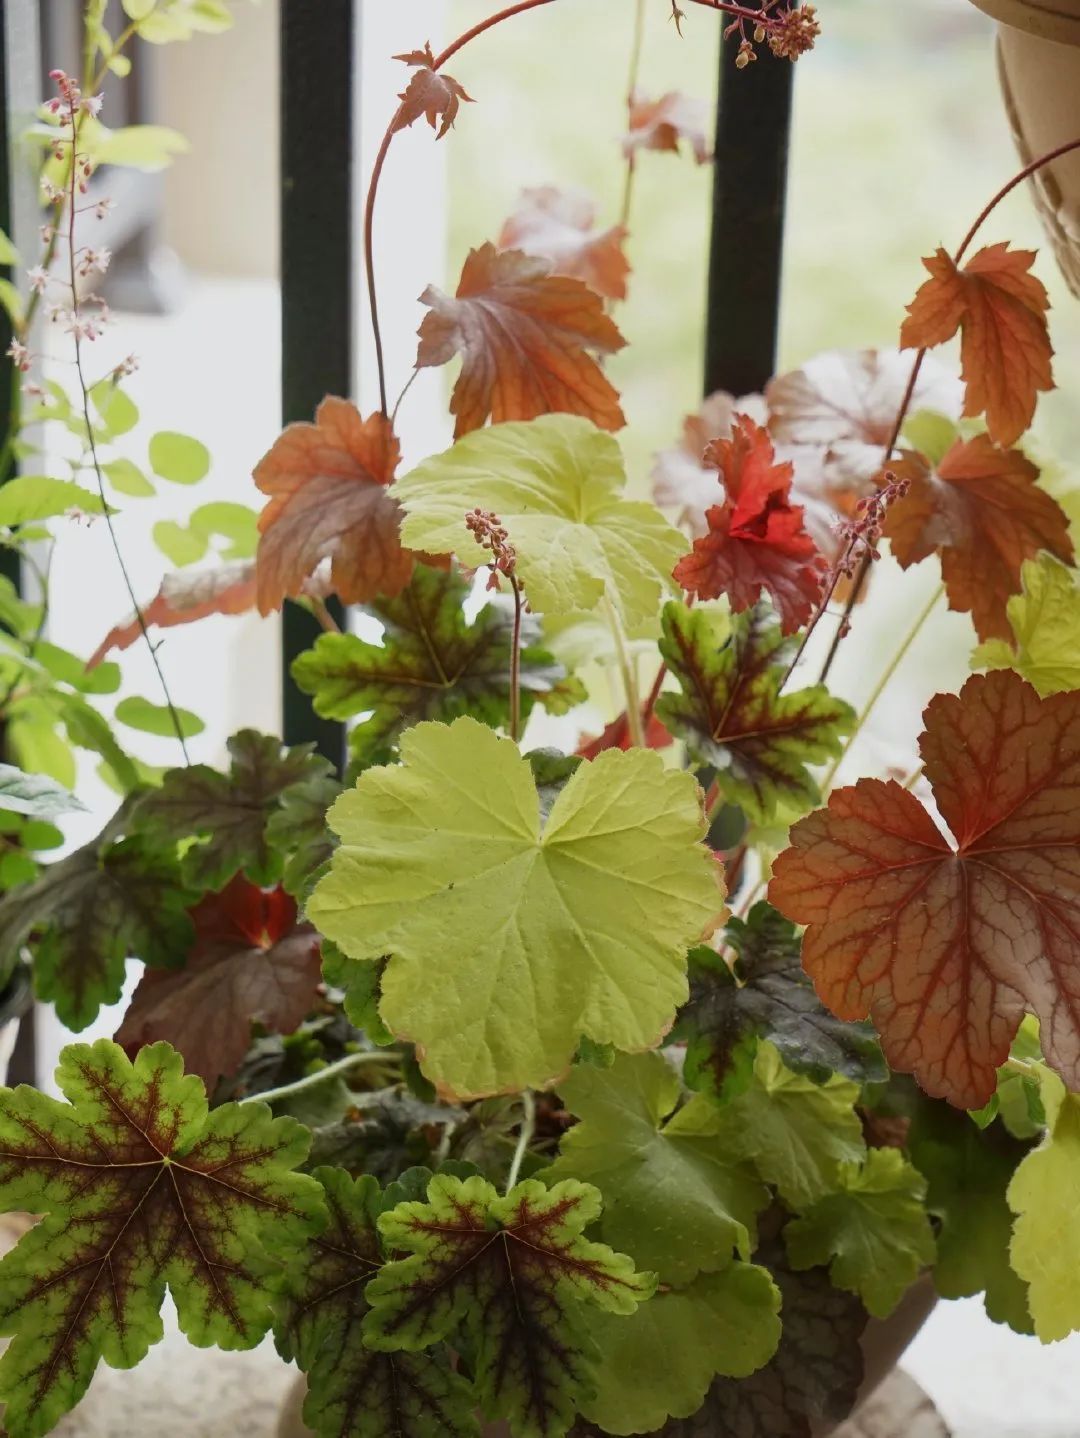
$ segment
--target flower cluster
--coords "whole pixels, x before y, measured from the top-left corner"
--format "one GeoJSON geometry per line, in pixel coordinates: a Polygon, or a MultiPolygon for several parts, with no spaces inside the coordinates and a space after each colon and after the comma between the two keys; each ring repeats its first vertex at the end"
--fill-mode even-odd
{"type": "Polygon", "coordinates": [[[491,574],[488,588],[498,588],[498,574],[503,574],[513,582],[515,578],[516,552],[509,540],[508,532],[495,513],[477,508],[465,514],[465,525],[480,546],[492,553],[491,574]]]}
{"type": "Polygon", "coordinates": [[[911,481],[885,469],[883,476],[885,482],[876,492],[859,500],[856,506],[854,518],[837,522],[835,530],[844,546],[837,567],[839,575],[852,579],[858,565],[866,558],[873,560],[881,558],[877,546],[882,534],[886,512],[890,506],[908,493],[911,481]]]}
{"type": "MultiPolygon", "coordinates": [[[[794,61],[812,48],[820,32],[815,6],[811,4],[790,5],[784,10],[777,10],[778,0],[766,0],[758,12],[739,12],[724,32],[725,38],[738,33],[740,42],[735,61],[736,67],[742,69],[758,58],[756,47],[766,43],[776,57],[794,61]],[[754,25],[751,34],[747,35],[748,24],[754,25]]],[[[725,5],[719,3],[718,8],[725,9],[725,5]]]]}

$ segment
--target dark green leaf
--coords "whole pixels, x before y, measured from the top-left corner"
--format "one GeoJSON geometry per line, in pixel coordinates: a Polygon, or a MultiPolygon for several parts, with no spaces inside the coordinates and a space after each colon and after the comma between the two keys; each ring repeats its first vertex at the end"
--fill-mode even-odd
{"type": "Polygon", "coordinates": [[[305,893],[317,871],[330,857],[336,842],[326,822],[327,810],[342,789],[328,761],[313,758],[309,761],[307,776],[300,782],[292,785],[282,793],[278,809],[270,815],[266,831],[267,842],[282,855],[284,863],[282,882],[288,892],[298,899],[305,893]]]}

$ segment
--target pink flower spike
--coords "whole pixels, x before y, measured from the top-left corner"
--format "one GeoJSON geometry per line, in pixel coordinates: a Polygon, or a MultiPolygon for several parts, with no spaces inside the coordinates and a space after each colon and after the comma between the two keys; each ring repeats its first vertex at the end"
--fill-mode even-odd
{"type": "Polygon", "coordinates": [[[49,275],[42,265],[37,265],[27,270],[27,278],[31,290],[39,295],[44,293],[49,281],[49,275]]]}
{"type": "Polygon", "coordinates": [[[104,99],[104,94],[99,94],[95,96],[89,96],[83,97],[79,103],[80,108],[87,114],[93,118],[97,118],[100,113],[104,99]]]}
{"type": "Polygon", "coordinates": [[[30,369],[30,353],[26,346],[14,338],[7,349],[6,354],[20,371],[25,372],[30,369]]]}

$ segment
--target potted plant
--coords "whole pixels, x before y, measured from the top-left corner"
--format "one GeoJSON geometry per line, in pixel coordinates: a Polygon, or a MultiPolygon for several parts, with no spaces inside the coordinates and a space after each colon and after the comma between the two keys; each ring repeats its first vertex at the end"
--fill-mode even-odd
{"type": "MultiPolygon", "coordinates": [[[[398,428],[409,421],[378,360],[382,408],[364,417],[342,396],[284,432],[254,469],[262,514],[196,510],[191,532],[231,557],[172,576],[83,663],[43,640],[45,608],[7,594],[9,788],[24,804],[0,909],[2,955],[30,957],[37,993],[76,1031],[119,994],[129,956],[147,965],[115,1037],[63,1051],[58,1101],[26,1087],[0,1091],[0,1200],[42,1218],[0,1264],[0,1393],[11,1438],[44,1435],[81,1398],[99,1361],[130,1368],[161,1335],[165,1288],[192,1343],[246,1349],[270,1332],[307,1387],[301,1421],[318,1436],[759,1433],[794,1438],[831,1433],[892,1361],[934,1298],[984,1293],[989,1316],[1049,1343],[1080,1325],[1075,1189],[1080,1147],[1079,609],[1067,519],[1021,446],[1040,392],[1053,384],[1044,292],[1028,254],[1000,244],[932,255],[893,352],[819,356],[752,397],[713,396],[656,469],[659,506],[626,496],[619,398],[598,359],[618,349],[628,213],[605,231],[578,200],[545,189],[467,256],[455,296],[426,290],[416,368],[462,361],[450,400],[455,443],[399,476],[398,428]],[[349,773],[252,730],[233,735],[223,769],[187,762],[198,718],[173,702],[154,630],[285,602],[308,606],[326,630],[293,670],[321,716],[351,720],[349,773]],[[835,786],[836,769],[941,598],[972,617],[975,675],[927,704],[918,762],[906,773],[835,786]],[[941,563],[942,587],[907,629],[860,714],[826,684],[884,540],[902,566],[941,563]],[[55,863],[39,865],[41,803],[67,804],[67,742],[95,751],[123,797],[101,835],[55,863]],[[135,642],[152,653],[161,696],[120,700],[117,723],[174,734],[182,762],[161,775],[131,757],[93,701],[119,683],[109,652],[135,642]],[[532,713],[572,711],[608,675],[621,696],[604,729],[569,754],[528,741],[532,713]],[[325,600],[332,594],[381,621],[379,642],[341,630],[325,600]],[[960,333],[961,380],[928,353],[960,333]],[[832,631],[821,672],[808,673],[807,636],[832,631]]],[[[124,151],[99,117],[101,76],[125,71],[131,37],[169,41],[228,21],[223,5],[125,0],[126,27],[114,33],[91,0],[85,77],[57,73],[43,128],[48,218],[10,355],[34,388],[27,418],[52,420],[76,438],[69,477],[25,475],[0,490],[8,543],[25,554],[74,506],[113,530],[112,501],[153,482],[116,444],[134,424],[124,370],[96,378],[89,359],[104,316],[87,280],[108,260],[84,233],[106,201],[93,189],[98,161],[124,151]],[[30,323],[40,300],[70,334],[75,384],[36,386],[30,323]]],[[[373,317],[380,294],[371,256],[378,184],[396,133],[425,119],[444,138],[472,95],[443,68],[489,29],[546,0],[523,0],[476,26],[442,53],[415,49],[368,190],[364,238],[373,317]]],[[[792,61],[814,44],[813,8],[688,1],[724,13],[747,84],[760,46],[792,61]]],[[[649,102],[630,86],[626,163],[696,138],[682,97],[649,102]]],[[[197,480],[206,463],[198,442],[168,432],[150,441],[152,473],[197,480]]]]}

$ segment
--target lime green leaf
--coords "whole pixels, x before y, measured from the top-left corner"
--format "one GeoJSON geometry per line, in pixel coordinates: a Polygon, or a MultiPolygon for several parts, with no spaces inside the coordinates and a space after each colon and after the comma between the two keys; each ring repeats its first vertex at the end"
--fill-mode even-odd
{"type": "Polygon", "coordinates": [[[295,1120],[271,1117],[265,1106],[226,1104],[209,1113],[202,1081],[184,1074],[180,1057],[163,1042],[142,1049],[133,1065],[117,1045],[103,1039],[92,1045],[71,1045],[63,1051],[57,1076],[66,1104],[26,1087],[0,1091],[0,1197],[5,1208],[48,1214],[0,1263],[0,1329],[15,1337],[0,1363],[5,1428],[12,1438],[41,1438],[84,1394],[100,1358],[117,1368],[133,1367],[163,1335],[160,1308],[168,1286],[183,1329],[196,1345],[240,1349],[255,1347],[268,1328],[272,1312],[262,1245],[279,1252],[317,1227],[322,1197],[316,1181],[290,1171],[305,1157],[309,1135],[295,1120]]]}
{"type": "Polygon", "coordinates": [[[651,504],[624,500],[625,470],[617,441],[585,419],[566,415],[547,415],[531,421],[499,424],[464,435],[451,449],[428,460],[395,484],[395,492],[407,515],[402,530],[402,543],[420,551],[455,554],[464,565],[476,567],[487,558],[464,525],[465,514],[476,507],[496,512],[517,552],[517,569],[533,609],[553,617],[593,609],[605,598],[614,605],[627,631],[654,622],[662,594],[671,587],[670,572],[686,546],[683,538],[651,504]]]}
{"type": "Polygon", "coordinates": [[[106,379],[95,384],[90,391],[91,399],[104,427],[106,438],[115,438],[131,431],[138,423],[139,412],[135,404],[114,379],[106,379]]]}
{"type": "Polygon", "coordinates": [[[960,434],[956,423],[946,415],[937,411],[922,409],[916,411],[905,420],[901,434],[906,446],[922,454],[935,469],[960,434]]]}
{"type": "Polygon", "coordinates": [[[74,511],[86,514],[103,514],[105,510],[99,495],[72,481],[42,476],[17,476],[0,486],[0,526],[10,528],[29,522],[39,521],[74,511]]]}
{"type": "MultiPolygon", "coordinates": [[[[351,730],[349,747],[362,767],[391,759],[402,730],[424,719],[450,720],[467,713],[493,728],[508,723],[513,613],[502,601],[487,604],[470,624],[462,609],[470,588],[459,574],[418,565],[410,582],[398,597],[367,606],[386,628],[381,645],[367,642],[352,634],[324,634],[294,661],[291,672],[301,690],[313,696],[315,711],[324,718],[345,719],[369,711],[369,716],[351,730]]],[[[534,617],[524,617],[520,658],[522,715],[528,716],[534,697],[550,690],[565,672],[537,642],[540,628],[534,617]]]]}
{"type": "Polygon", "coordinates": [[[1007,600],[1007,615],[1014,634],[1013,645],[1002,639],[991,639],[977,646],[971,657],[972,669],[1013,668],[1044,696],[1080,689],[1080,590],[1076,585],[1076,573],[1051,555],[1045,553],[1036,560],[1024,561],[1021,573],[1022,592],[1007,600]]]}
{"type": "Polygon", "coordinates": [[[517,1184],[505,1198],[480,1176],[465,1180],[440,1174],[428,1185],[427,1202],[404,1202],[378,1218],[379,1233],[387,1249],[411,1255],[385,1265],[365,1290],[371,1309],[363,1323],[366,1344],[378,1350],[416,1352],[444,1340],[469,1350],[480,1407],[489,1421],[505,1417],[517,1438],[559,1438],[569,1426],[579,1402],[592,1388],[593,1345],[587,1336],[588,1308],[627,1316],[652,1293],[656,1281],[636,1272],[628,1258],[582,1236],[584,1229],[601,1215],[600,1195],[593,1187],[566,1181],[549,1190],[533,1179],[517,1184]]]}
{"type": "Polygon", "coordinates": [[[765,1268],[739,1261],[720,1273],[703,1275],[686,1288],[660,1292],[625,1319],[602,1314],[591,1320],[591,1331],[600,1348],[596,1395],[582,1404],[584,1416],[610,1434],[635,1434],[660,1427],[668,1417],[688,1418],[699,1410],[716,1375],[742,1379],[767,1363],[775,1354],[781,1334],[780,1293],[765,1268]]]}
{"type": "Polygon", "coordinates": [[[1007,1063],[998,1070],[995,1098],[1003,1125],[1014,1138],[1027,1139],[1041,1136],[1046,1126],[1046,1115],[1042,1100],[1042,1077],[1043,1063],[1039,1037],[1039,1022],[1031,1015],[1026,1015],[1010,1049],[1010,1057],[1023,1061],[1027,1068],[1021,1071],[1007,1063]]]}
{"type": "Polygon", "coordinates": [[[128,696],[119,701],[113,714],[117,721],[139,731],[169,738],[175,737],[177,722],[184,737],[192,737],[204,731],[206,725],[196,714],[186,709],[158,704],[137,696],[128,696]]]}
{"type": "Polygon", "coordinates": [[[1013,1269],[1029,1285],[1028,1300],[1036,1334],[1044,1342],[1053,1342],[1080,1328],[1080,1287],[1075,1280],[1080,1267],[1080,1206],[1076,1203],[1080,1184],[1080,1096],[1068,1093],[1055,1073],[1044,1070],[1043,1099],[1049,1127],[1044,1141],[1020,1163],[1007,1190],[1007,1201],[1016,1218],[1010,1252],[1013,1269]]]}
{"type": "Polygon", "coordinates": [[[924,1204],[927,1185],[921,1174],[894,1149],[871,1149],[863,1166],[846,1165],[839,1174],[840,1191],[826,1196],[804,1215],[788,1224],[785,1231],[789,1256],[796,1270],[829,1263],[832,1281],[836,1286],[857,1293],[872,1315],[886,1318],[923,1268],[934,1262],[935,1246],[924,1204]]]}
{"type": "Polygon", "coordinates": [[[149,443],[149,456],[151,467],[159,477],[174,483],[188,485],[200,482],[210,470],[210,454],[205,445],[193,438],[177,432],[161,431],[151,436],[149,443]]]}
{"type": "Polygon", "coordinates": [[[632,1052],[653,1046],[686,995],[686,946],[715,923],[722,907],[716,863],[700,843],[705,831],[700,792],[691,775],[666,769],[655,752],[610,750],[576,769],[541,828],[538,793],[529,763],[514,745],[468,717],[447,726],[424,722],[401,735],[402,766],[370,769],[332,806],[328,821],[343,840],[307,906],[310,919],[352,959],[373,963],[388,954],[380,1012],[393,1033],[422,1047],[424,1074],[450,1092],[471,1096],[551,1084],[566,1070],[582,1035],[632,1052]]]}
{"type": "Polygon", "coordinates": [[[658,716],[671,732],[684,739],[694,760],[717,768],[717,782],[729,801],[740,806],[753,822],[767,822],[781,805],[804,813],[821,798],[807,767],[840,755],[841,737],[852,730],[855,713],[820,684],[783,695],[779,694],[798,644],[798,635],[784,637],[772,607],[763,601],[741,614],[729,617],[722,608],[671,603],[665,606],[660,652],[683,692],[662,694],[655,708],[658,716]]]}
{"type": "Polygon", "coordinates": [[[234,502],[216,501],[199,506],[192,512],[189,522],[191,529],[209,539],[220,536],[229,542],[221,551],[222,557],[228,560],[240,560],[254,557],[258,546],[258,514],[248,506],[234,502]]]}
{"type": "MultiPolygon", "coordinates": [[[[136,169],[145,172],[157,172],[170,166],[176,156],[187,152],[190,147],[184,136],[177,131],[164,126],[151,124],[135,124],[112,130],[102,126],[93,146],[93,158],[97,164],[107,164],[136,169]]],[[[147,21],[139,30],[143,38],[150,38],[147,21]]]]}
{"type": "Polygon", "coordinates": [[[988,1317],[1027,1334],[1033,1330],[1025,1285],[1010,1266],[1009,1253],[1013,1220],[1005,1195],[1009,1182],[1028,1149],[995,1123],[981,1131],[965,1114],[940,1103],[920,1103],[906,1144],[913,1163],[928,1181],[927,1210],[940,1220],[934,1278],[937,1291],[945,1298],[961,1298],[984,1292],[988,1317]]]}
{"type": "Polygon", "coordinates": [[[9,280],[5,278],[0,278],[0,304],[10,320],[12,328],[17,332],[21,330],[24,320],[24,308],[22,298],[16,286],[9,280]]]}
{"type": "Polygon", "coordinates": [[[46,705],[60,718],[71,743],[99,755],[110,769],[121,792],[126,794],[139,787],[142,781],[136,765],[115,738],[110,723],[90,704],[78,694],[54,690],[42,696],[46,705]]]}
{"type": "Polygon", "coordinates": [[[33,646],[33,659],[53,678],[75,689],[80,693],[101,695],[115,693],[121,683],[121,673],[118,665],[106,662],[89,669],[84,660],[74,653],[43,639],[37,639],[33,646]]]}
{"type": "Polygon", "coordinates": [[[138,466],[125,458],[102,464],[102,470],[112,487],[119,493],[133,497],[150,497],[156,493],[155,488],[138,466]]]}
{"type": "Polygon", "coordinates": [[[0,808],[42,818],[51,818],[63,813],[85,809],[84,805],[67,790],[47,775],[27,773],[12,765],[0,763],[0,808]]]}
{"type": "Polygon", "coordinates": [[[289,1262],[281,1276],[275,1328],[278,1350],[287,1361],[295,1360],[308,1377],[308,1392],[303,1411],[304,1422],[320,1438],[463,1438],[478,1432],[470,1388],[441,1355],[375,1352],[364,1344],[360,1328],[368,1309],[364,1290],[384,1260],[375,1224],[387,1201],[374,1178],[366,1175],[355,1181],[339,1168],[321,1167],[313,1175],[323,1188],[330,1221],[324,1231],[310,1239],[301,1262],[289,1262]]]}
{"type": "Polygon", "coordinates": [[[179,568],[196,562],[205,556],[209,547],[206,537],[173,521],[159,521],[154,524],[152,531],[154,542],[170,561],[179,568]]]}
{"type": "Polygon", "coordinates": [[[29,696],[12,704],[6,734],[12,756],[25,771],[45,773],[70,791],[77,781],[77,764],[72,748],[58,732],[58,722],[54,713],[42,699],[36,696],[29,696]]]}
{"type": "Polygon", "coordinates": [[[9,266],[17,266],[20,262],[19,253],[6,232],[0,229],[0,265],[9,266]]]}
{"type": "Polygon", "coordinates": [[[347,959],[331,941],[324,939],[321,950],[324,979],[328,986],[343,991],[343,1005],[346,1015],[354,1026],[364,1032],[374,1045],[382,1047],[393,1043],[394,1037],[386,1027],[378,1012],[379,990],[382,965],[356,964],[347,959]]]}
{"type": "Polygon", "coordinates": [[[558,1088],[564,1104],[582,1120],[563,1137],[560,1156],[546,1174],[554,1180],[571,1177],[594,1183],[605,1196],[603,1238],[628,1253],[643,1267],[657,1272],[663,1283],[685,1284],[697,1274],[727,1267],[736,1252],[746,1259],[753,1247],[756,1214],[769,1203],[769,1193],[726,1144],[710,1134],[670,1129],[665,1123],[678,1103],[680,1088],[677,1076],[660,1054],[618,1056],[610,1068],[576,1067],[558,1088]]]}

